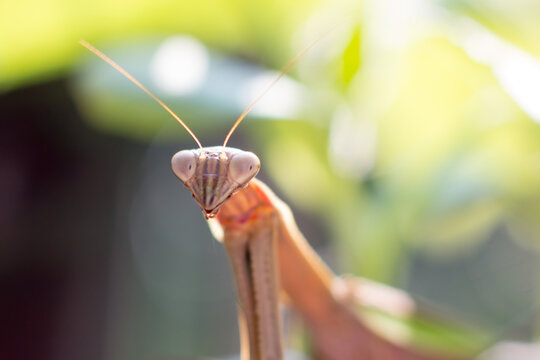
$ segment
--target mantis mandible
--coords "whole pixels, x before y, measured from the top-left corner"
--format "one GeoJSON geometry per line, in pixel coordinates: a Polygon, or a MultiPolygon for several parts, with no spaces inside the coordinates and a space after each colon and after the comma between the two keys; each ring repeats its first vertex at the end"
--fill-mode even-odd
{"type": "Polygon", "coordinates": [[[210,225],[214,236],[224,244],[231,262],[237,287],[239,324],[241,343],[241,355],[243,360],[274,360],[283,359],[279,305],[279,291],[284,291],[293,307],[301,313],[312,336],[316,353],[320,358],[340,360],[357,359],[372,360],[376,359],[441,360],[449,357],[428,355],[391,343],[367,328],[346,302],[337,295],[335,289],[340,280],[330,270],[309,245],[297,227],[289,207],[282,201],[263,183],[255,178],[260,168],[260,161],[255,154],[226,146],[228,141],[237,127],[251,109],[266,93],[315,43],[313,43],[288,62],[281,72],[247,108],[236,121],[227,135],[222,146],[203,147],[195,135],[182,120],[159,99],[125,70],[100,51],[82,39],[81,44],[116,69],[155,100],[180,123],[193,138],[200,148],[179,151],[171,158],[172,171],[191,193],[210,225]]]}

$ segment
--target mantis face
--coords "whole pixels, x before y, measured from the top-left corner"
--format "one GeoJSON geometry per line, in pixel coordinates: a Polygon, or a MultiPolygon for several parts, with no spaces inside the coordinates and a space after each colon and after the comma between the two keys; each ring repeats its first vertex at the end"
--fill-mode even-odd
{"type": "Polygon", "coordinates": [[[233,148],[217,146],[213,147],[179,151],[173,156],[171,161],[172,169],[175,174],[191,192],[193,197],[199,205],[206,219],[216,216],[223,204],[237,192],[247,186],[249,182],[258,172],[260,168],[260,162],[257,156],[252,153],[233,148]]]}

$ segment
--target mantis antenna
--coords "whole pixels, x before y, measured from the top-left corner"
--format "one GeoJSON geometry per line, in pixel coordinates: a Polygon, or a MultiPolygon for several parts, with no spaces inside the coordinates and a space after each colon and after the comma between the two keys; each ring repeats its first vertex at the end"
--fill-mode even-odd
{"type": "Polygon", "coordinates": [[[292,58],[280,69],[279,73],[264,89],[248,106],[237,119],[228,133],[223,144],[225,148],[231,136],[242,121],[246,116],[252,109],[285,74],[289,71],[320,41],[329,33],[335,29],[335,26],[329,30],[321,36],[308,45],[299,52],[292,58]]]}
{"type": "Polygon", "coordinates": [[[155,95],[137,80],[125,70],[115,62],[99,50],[84,40],[80,40],[79,43],[86,48],[106,62],[136,85],[145,92],[157,102],[179,122],[193,138],[201,149],[203,148],[199,140],[191,130],[181,119],[178,115],[177,115],[155,95]]]}
{"type": "MultiPolygon", "coordinates": [[[[299,52],[282,67],[279,73],[264,89],[248,106],[237,119],[228,133],[223,144],[225,148],[231,136],[239,125],[250,111],[287,72],[293,67],[320,41],[329,33],[335,29],[335,27],[333,27],[299,52]]],[[[80,44],[109,64],[145,92],[157,102],[178,121],[193,138],[201,149],[203,148],[200,142],[188,126],[166,105],[162,101],[143,85],[119,65],[99,50],[85,40],[79,40],[80,44]]]]}

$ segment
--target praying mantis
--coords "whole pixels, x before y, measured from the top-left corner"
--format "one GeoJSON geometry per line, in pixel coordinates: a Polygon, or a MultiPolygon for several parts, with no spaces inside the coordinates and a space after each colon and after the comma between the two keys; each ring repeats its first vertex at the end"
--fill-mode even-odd
{"type": "MultiPolygon", "coordinates": [[[[263,183],[255,178],[260,169],[260,162],[256,154],[227,146],[230,137],[256,103],[313,44],[300,53],[287,64],[279,75],[246,109],[235,122],[221,146],[204,147],[185,123],[157,97],[119,65],[86,41],[80,40],[82,45],[108,63],[154,99],[181,124],[197,143],[198,148],[193,150],[181,150],[172,157],[171,166],[175,175],[192,194],[217,240],[223,243],[229,256],[236,282],[242,360],[283,360],[283,351],[279,302],[281,290],[285,294],[292,306],[302,315],[312,338],[317,358],[335,360],[363,359],[368,360],[382,359],[427,360],[450,360],[454,357],[426,354],[389,341],[370,330],[355,313],[347,300],[359,284],[352,285],[335,276],[310,246],[296,225],[290,208],[263,183]]],[[[363,281],[360,285],[368,289],[374,285],[363,281]]]]}

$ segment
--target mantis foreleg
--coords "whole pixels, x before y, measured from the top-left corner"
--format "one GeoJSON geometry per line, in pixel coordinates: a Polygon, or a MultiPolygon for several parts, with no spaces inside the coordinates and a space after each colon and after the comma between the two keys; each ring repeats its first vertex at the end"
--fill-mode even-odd
{"type": "Polygon", "coordinates": [[[243,360],[247,360],[246,356],[249,354],[251,360],[276,360],[283,359],[280,330],[280,318],[278,304],[279,287],[278,282],[276,258],[277,224],[276,217],[272,214],[264,217],[247,231],[229,230],[225,232],[223,241],[230,257],[236,281],[239,303],[239,321],[243,346],[242,353],[243,360]],[[249,351],[244,348],[249,344],[249,351]]]}

